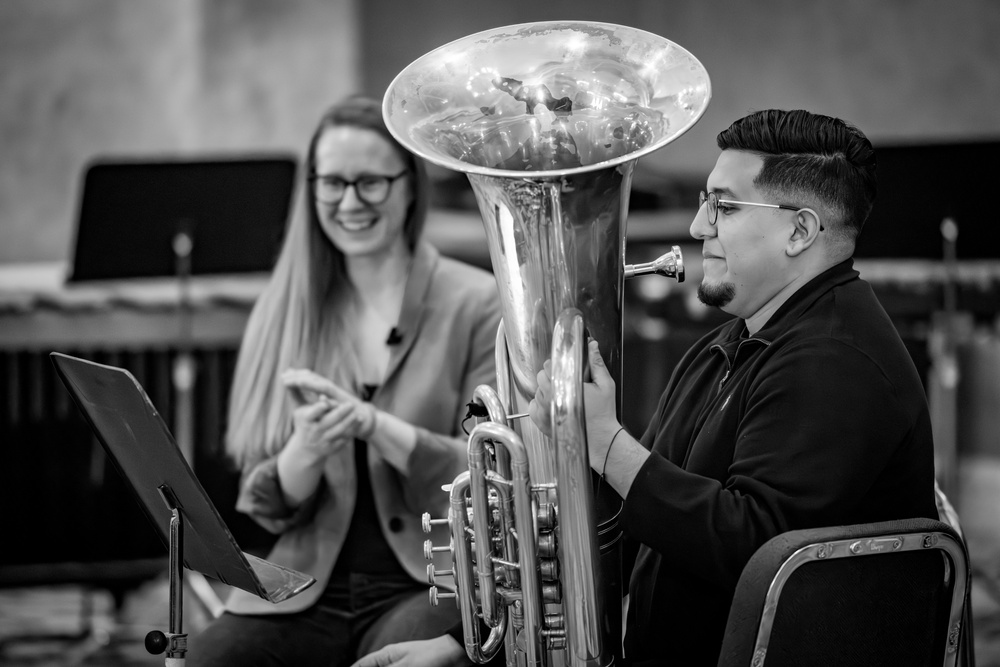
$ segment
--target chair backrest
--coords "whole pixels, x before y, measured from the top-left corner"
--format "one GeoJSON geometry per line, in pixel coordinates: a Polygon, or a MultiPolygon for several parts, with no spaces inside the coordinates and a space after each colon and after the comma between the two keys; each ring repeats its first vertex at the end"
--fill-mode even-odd
{"type": "Polygon", "coordinates": [[[951,526],[933,519],[911,519],[896,521],[792,531],[779,535],[762,546],[747,564],[737,586],[718,663],[719,667],[794,667],[811,664],[901,666],[956,666],[960,641],[972,639],[962,633],[962,620],[971,583],[968,555],[962,539],[951,526]]]}

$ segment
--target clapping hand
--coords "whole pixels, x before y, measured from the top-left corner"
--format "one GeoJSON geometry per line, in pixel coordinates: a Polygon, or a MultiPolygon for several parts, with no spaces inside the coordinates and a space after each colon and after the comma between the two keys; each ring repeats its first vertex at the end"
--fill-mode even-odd
{"type": "Polygon", "coordinates": [[[290,392],[297,406],[293,414],[293,420],[300,447],[315,458],[324,458],[354,438],[367,438],[372,434],[375,422],[375,411],[373,407],[344,390],[328,379],[306,369],[289,369],[282,374],[281,379],[290,392]]]}
{"type": "Polygon", "coordinates": [[[291,368],[284,371],[281,376],[281,381],[291,392],[293,397],[299,405],[316,402],[322,397],[326,397],[337,403],[346,402],[359,402],[358,398],[340,387],[332,381],[308,369],[291,368]]]}

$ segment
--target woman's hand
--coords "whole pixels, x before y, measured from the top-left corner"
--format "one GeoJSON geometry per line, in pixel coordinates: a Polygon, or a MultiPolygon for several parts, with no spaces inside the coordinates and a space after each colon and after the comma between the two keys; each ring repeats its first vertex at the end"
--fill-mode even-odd
{"type": "MultiPolygon", "coordinates": [[[[327,404],[333,412],[350,405],[350,413],[343,411],[331,416],[326,425],[330,430],[331,436],[335,432],[338,437],[368,439],[375,429],[377,413],[373,406],[343,389],[330,380],[308,369],[288,369],[281,375],[281,380],[299,406],[296,412],[310,405],[327,404]]],[[[300,422],[296,421],[297,429],[300,422]]]]}
{"type": "Polygon", "coordinates": [[[306,465],[312,465],[320,462],[337,451],[353,439],[353,432],[357,430],[358,417],[353,403],[344,403],[336,404],[325,396],[312,403],[301,405],[294,410],[293,415],[294,430],[292,438],[288,445],[289,453],[301,458],[306,465]]]}
{"type": "MultiPolygon", "coordinates": [[[[301,406],[323,402],[332,406],[327,420],[326,416],[313,425],[303,421],[303,427],[312,428],[316,433],[313,441],[318,445],[324,441],[335,447],[335,440],[339,437],[348,439],[357,438],[371,444],[389,464],[406,476],[409,472],[408,464],[409,458],[417,443],[417,431],[412,425],[388,413],[379,411],[371,403],[363,401],[331,381],[307,369],[288,369],[281,375],[281,380],[301,406]]],[[[312,412],[303,412],[303,417],[316,417],[312,412]]]]}
{"type": "Polygon", "coordinates": [[[292,413],[293,431],[287,444],[278,455],[278,473],[285,499],[289,506],[296,507],[305,501],[317,489],[326,460],[349,444],[361,433],[371,433],[375,420],[375,412],[372,406],[346,394],[332,383],[309,371],[295,371],[284,384],[290,389],[297,406],[292,413]],[[330,395],[343,396],[346,400],[337,400],[330,395]]]}
{"type": "Polygon", "coordinates": [[[289,368],[281,374],[281,381],[291,392],[297,403],[301,404],[312,403],[325,396],[337,402],[356,401],[360,399],[330,380],[308,369],[289,368]]]}
{"type": "Polygon", "coordinates": [[[348,434],[356,428],[356,418],[353,403],[334,404],[329,398],[323,396],[314,402],[301,405],[293,411],[293,432],[288,442],[278,455],[277,469],[282,491],[286,502],[291,507],[297,507],[317,490],[326,459],[353,440],[348,434]]]}

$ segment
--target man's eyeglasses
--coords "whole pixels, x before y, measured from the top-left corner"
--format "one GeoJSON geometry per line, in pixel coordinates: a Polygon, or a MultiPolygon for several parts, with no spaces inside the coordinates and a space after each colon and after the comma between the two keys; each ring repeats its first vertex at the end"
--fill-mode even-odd
{"type": "Polygon", "coordinates": [[[393,182],[409,173],[405,170],[397,175],[376,175],[370,174],[362,175],[352,181],[347,180],[335,175],[328,175],[312,174],[309,179],[313,182],[315,198],[322,203],[333,205],[339,204],[345,195],[348,187],[353,185],[357,198],[366,204],[373,206],[381,204],[388,198],[393,182]]]}
{"type": "Polygon", "coordinates": [[[714,226],[717,221],[719,208],[720,204],[724,206],[731,205],[745,205],[798,211],[803,210],[801,207],[796,207],[785,205],[749,202],[721,199],[714,192],[708,193],[702,190],[699,194],[699,209],[707,203],[707,213],[709,223],[714,226]]]}

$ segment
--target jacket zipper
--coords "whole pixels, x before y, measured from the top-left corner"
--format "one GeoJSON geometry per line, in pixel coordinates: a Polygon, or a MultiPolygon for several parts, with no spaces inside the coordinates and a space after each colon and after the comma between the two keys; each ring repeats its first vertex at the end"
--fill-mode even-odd
{"type": "Polygon", "coordinates": [[[718,391],[720,394],[722,390],[725,383],[729,377],[731,372],[731,367],[727,369],[727,370],[723,377],[719,382],[718,387],[718,391]]]}

